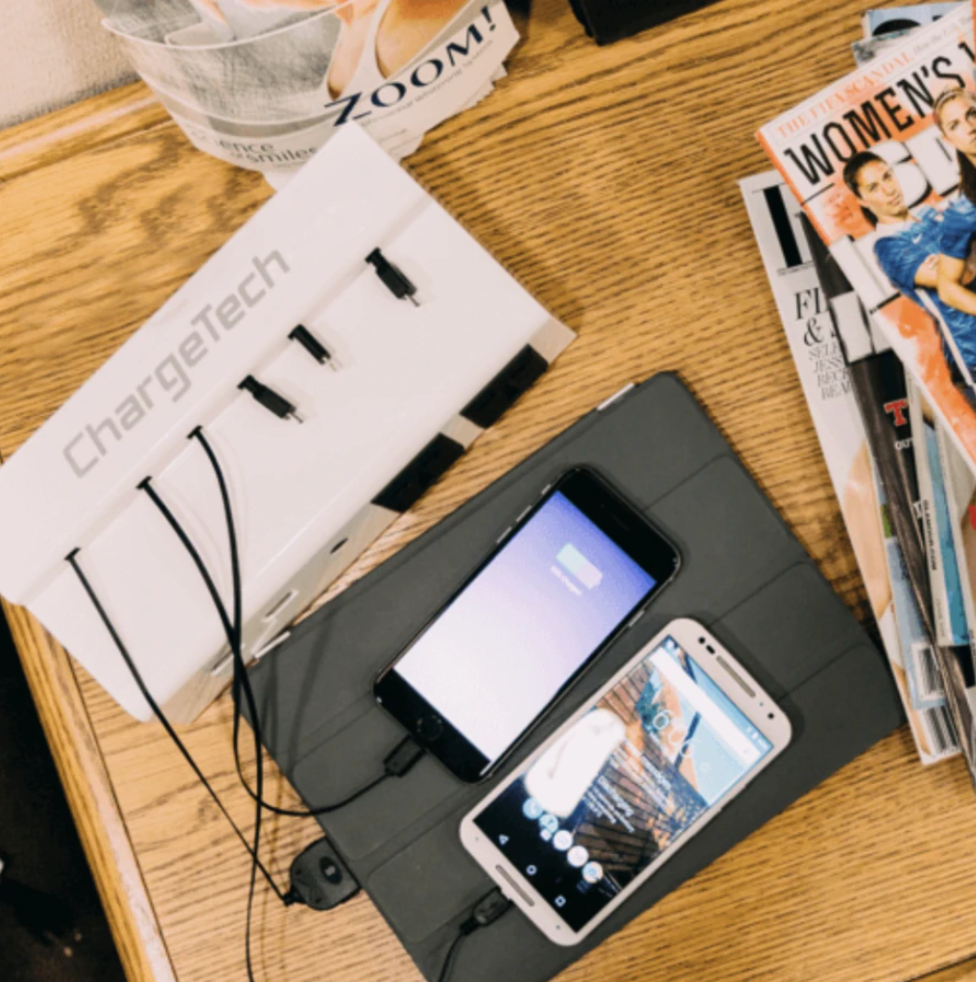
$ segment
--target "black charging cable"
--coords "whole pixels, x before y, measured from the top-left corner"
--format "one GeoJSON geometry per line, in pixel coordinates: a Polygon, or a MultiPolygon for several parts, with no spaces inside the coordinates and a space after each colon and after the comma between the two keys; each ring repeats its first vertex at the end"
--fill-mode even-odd
{"type": "Polygon", "coordinates": [[[235,524],[229,490],[223,469],[202,428],[198,426],[189,436],[201,443],[216,477],[224,510],[230,550],[234,604],[233,621],[229,616],[211,575],[201,555],[178,520],[147,478],[138,487],[147,493],[189,554],[205,583],[227,636],[231,651],[234,669],[232,691],[234,705],[233,742],[236,769],[241,783],[249,795],[267,811],[289,817],[314,817],[339,810],[371,790],[388,777],[403,777],[424,754],[425,750],[409,736],[400,742],[383,761],[383,772],[375,778],[342,800],[316,808],[284,809],[264,802],[260,785],[257,791],[251,788],[243,773],[239,749],[241,691],[246,701],[255,737],[255,754],[262,755],[263,748],[258,710],[242,652],[242,593],[239,554],[235,524]]]}
{"type": "MultiPolygon", "coordinates": [[[[288,817],[314,817],[335,812],[347,806],[364,795],[387,779],[393,777],[403,777],[426,752],[412,737],[406,736],[383,760],[383,773],[345,798],[328,805],[303,809],[287,809],[272,805],[265,801],[260,801],[261,807],[273,814],[288,817]]],[[[255,802],[259,802],[259,795],[250,787],[241,771],[238,760],[238,774],[243,787],[255,802]]]]}
{"type": "Polygon", "coordinates": [[[446,955],[437,982],[447,982],[458,950],[463,941],[474,932],[495,922],[513,906],[512,901],[505,897],[497,887],[482,898],[473,908],[468,918],[460,925],[458,933],[453,940],[446,955]]]}
{"type": "MultiPolygon", "coordinates": [[[[137,486],[145,491],[169,525],[191,558],[206,586],[225,631],[233,660],[232,698],[233,702],[233,749],[236,769],[241,784],[256,804],[255,845],[251,858],[257,863],[260,838],[261,813],[267,811],[291,817],[308,817],[336,811],[364,795],[390,776],[403,776],[425,752],[409,737],[401,742],[384,761],[384,770],[380,775],[340,801],[313,809],[282,809],[265,802],[263,792],[264,764],[262,731],[256,701],[243,659],[242,645],[243,613],[241,571],[236,525],[227,481],[217,456],[200,426],[190,433],[190,439],[196,439],[205,451],[218,483],[227,529],[232,574],[233,618],[230,617],[214,581],[200,553],[177,518],[147,478],[137,486]],[[252,725],[256,766],[256,790],[252,789],[244,776],[239,747],[242,692],[246,701],[252,725]]],[[[246,934],[247,958],[250,973],[250,945],[255,873],[253,866],[249,892],[246,934]]],[[[282,902],[291,903],[302,894],[293,886],[285,896],[275,889],[282,902]]]]}
{"type": "Polygon", "coordinates": [[[166,732],[205,788],[252,858],[252,862],[247,907],[245,945],[247,970],[249,982],[255,982],[251,953],[251,925],[257,873],[259,869],[272,891],[283,905],[289,906],[296,901],[292,894],[284,895],[259,857],[258,850],[260,843],[261,824],[260,819],[261,809],[257,807],[253,846],[248,842],[190,753],[159,706],[146,685],[128,650],[78,562],[79,549],[76,549],[65,558],[73,569],[125,662],[143,697],[166,732]]]}
{"type": "Polygon", "coordinates": [[[408,736],[384,759],[384,773],[341,801],[314,809],[294,810],[277,808],[264,801],[263,740],[256,702],[243,660],[242,649],[243,625],[241,571],[236,529],[229,493],[221,465],[199,426],[189,436],[199,441],[213,467],[221,493],[229,539],[233,597],[233,618],[229,615],[214,581],[201,556],[181,524],[154,488],[149,477],[136,486],[146,493],[166,519],[198,569],[216,609],[230,646],[233,662],[234,739],[233,748],[237,772],[243,786],[256,804],[253,845],[248,842],[151,693],[120,635],[78,561],[80,549],[76,548],[66,557],[123,659],[141,694],[169,737],[203,785],[251,857],[252,864],[248,898],[245,942],[248,980],[254,982],[251,948],[251,928],[257,873],[261,872],[275,896],[288,907],[302,896],[293,883],[287,894],[281,890],[259,857],[263,811],[298,817],[308,817],[338,810],[364,794],[389,777],[405,775],[424,754],[424,750],[408,736]],[[241,701],[242,691],[251,717],[256,761],[256,790],[252,789],[244,777],[239,748],[241,701]]]}

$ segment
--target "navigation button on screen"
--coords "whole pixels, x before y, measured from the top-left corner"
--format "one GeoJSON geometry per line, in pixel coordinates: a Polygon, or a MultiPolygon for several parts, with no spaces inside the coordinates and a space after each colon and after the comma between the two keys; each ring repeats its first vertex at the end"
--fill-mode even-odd
{"type": "Polygon", "coordinates": [[[597,861],[586,863],[582,870],[582,874],[583,878],[587,883],[594,884],[598,883],[604,876],[604,871],[601,865],[597,861]]]}
{"type": "Polygon", "coordinates": [[[585,847],[576,845],[572,847],[568,852],[567,859],[570,865],[579,868],[583,867],[587,862],[589,858],[589,854],[585,847]]]}
{"type": "Polygon", "coordinates": [[[538,820],[543,814],[543,808],[534,798],[530,797],[523,803],[523,813],[529,820],[538,820]]]}

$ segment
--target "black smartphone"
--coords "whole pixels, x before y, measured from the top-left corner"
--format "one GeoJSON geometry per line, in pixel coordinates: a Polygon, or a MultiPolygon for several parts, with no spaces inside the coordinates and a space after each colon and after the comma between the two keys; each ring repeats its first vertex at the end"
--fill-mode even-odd
{"type": "Polygon", "coordinates": [[[373,689],[378,702],[459,779],[474,783],[490,774],[573,680],[622,632],[638,621],[651,598],[676,575],[680,558],[674,546],[601,477],[588,468],[574,468],[561,476],[502,534],[495,549],[377,679],[373,689]]]}

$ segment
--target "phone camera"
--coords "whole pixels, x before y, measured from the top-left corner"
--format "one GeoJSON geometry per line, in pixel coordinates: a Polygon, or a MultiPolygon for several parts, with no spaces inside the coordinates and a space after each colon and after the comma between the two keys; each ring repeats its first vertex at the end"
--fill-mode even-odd
{"type": "Polygon", "coordinates": [[[768,717],[770,720],[774,719],[774,713],[770,712],[768,715],[768,717]]]}

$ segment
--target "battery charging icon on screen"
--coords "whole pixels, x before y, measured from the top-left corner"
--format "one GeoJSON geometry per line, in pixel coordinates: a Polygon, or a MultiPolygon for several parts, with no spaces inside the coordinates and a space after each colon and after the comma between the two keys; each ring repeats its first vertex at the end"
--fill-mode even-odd
{"type": "Polygon", "coordinates": [[[602,571],[591,562],[575,547],[567,542],[557,554],[557,561],[581,583],[589,589],[594,589],[601,583],[603,576],[602,571]]]}

